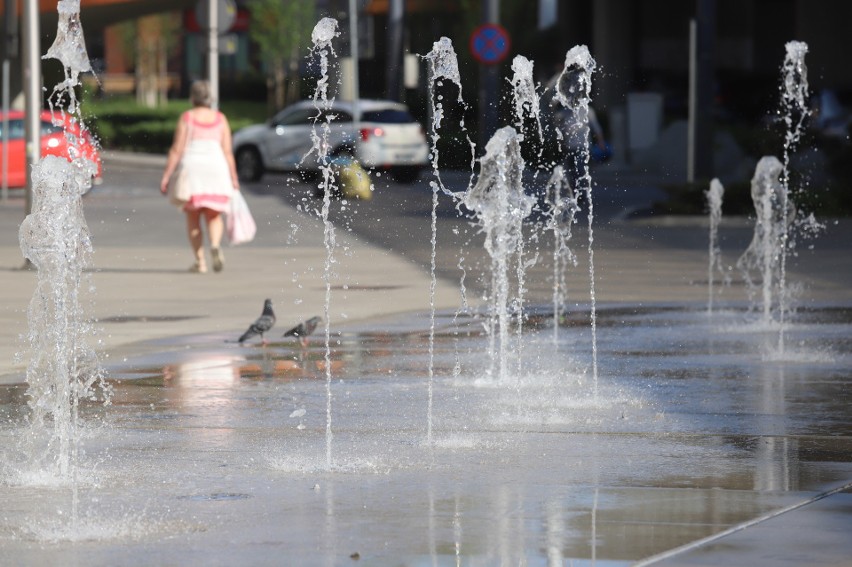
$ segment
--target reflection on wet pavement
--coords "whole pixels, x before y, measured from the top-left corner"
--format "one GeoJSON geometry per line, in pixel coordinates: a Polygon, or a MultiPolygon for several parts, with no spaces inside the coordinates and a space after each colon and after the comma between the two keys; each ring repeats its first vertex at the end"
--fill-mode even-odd
{"type": "Polygon", "coordinates": [[[590,388],[590,333],[576,315],[563,318],[557,344],[547,316],[530,318],[518,374],[511,384],[497,384],[485,374],[487,341],[477,317],[440,317],[435,350],[434,445],[426,445],[428,332],[408,321],[386,326],[388,332],[354,328],[331,337],[332,399],[327,407],[324,342],[314,336],[305,349],[293,341],[243,347],[214,336],[192,338],[187,349],[168,349],[111,367],[115,390],[111,406],[86,405],[78,510],[72,515],[69,487],[45,484],[29,467],[17,441],[25,433],[26,395],[21,385],[0,389],[4,461],[0,491],[0,545],[20,564],[48,564],[63,556],[70,542],[85,545],[87,564],[143,563],[171,564],[213,559],[222,564],[296,562],[301,565],[344,565],[356,558],[367,565],[626,565],[787,507],[852,481],[852,425],[848,384],[852,311],[827,309],[799,312],[788,333],[789,352],[772,352],[774,330],[750,327],[743,312],[718,313],[712,320],[696,309],[634,309],[599,311],[600,387],[597,399],[590,388]],[[332,469],[325,460],[329,418],[334,432],[332,469]]]}

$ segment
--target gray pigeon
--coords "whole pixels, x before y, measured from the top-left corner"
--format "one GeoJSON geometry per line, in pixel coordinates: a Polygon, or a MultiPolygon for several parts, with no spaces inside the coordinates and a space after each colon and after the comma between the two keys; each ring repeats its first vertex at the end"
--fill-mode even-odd
{"type": "Polygon", "coordinates": [[[264,337],[264,333],[269,331],[277,321],[273,311],[271,299],[266,299],[264,303],[263,311],[260,317],[253,323],[249,327],[246,332],[241,335],[237,342],[242,343],[248,339],[256,335],[260,335],[262,344],[266,344],[264,337]]]}
{"type": "Polygon", "coordinates": [[[298,338],[303,346],[306,346],[307,342],[307,337],[313,333],[322,320],[320,316],[315,316],[297,325],[284,333],[283,337],[294,337],[298,338]]]}

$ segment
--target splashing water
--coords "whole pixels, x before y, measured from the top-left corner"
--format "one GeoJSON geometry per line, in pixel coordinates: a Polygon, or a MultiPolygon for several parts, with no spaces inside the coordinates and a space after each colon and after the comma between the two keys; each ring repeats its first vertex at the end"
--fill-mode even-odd
{"type": "Polygon", "coordinates": [[[714,294],[714,271],[717,270],[723,271],[721,264],[721,251],[717,241],[718,231],[718,227],[721,221],[722,210],[721,209],[724,192],[724,188],[718,178],[711,180],[709,189],[705,193],[709,211],[709,252],[708,275],[708,314],[712,314],[713,310],[714,294]]]}
{"type": "Polygon", "coordinates": [[[320,185],[323,195],[323,204],[321,212],[324,226],[324,243],[327,251],[324,273],[324,281],[326,286],[325,299],[324,323],[326,390],[326,465],[329,471],[332,467],[332,412],[330,328],[330,315],[332,266],[335,262],[334,252],[336,244],[335,229],[329,218],[332,194],[334,189],[333,171],[329,156],[330,115],[327,111],[331,109],[334,99],[328,97],[329,83],[329,55],[335,53],[331,41],[339,35],[337,19],[324,18],[316,24],[311,36],[313,42],[312,53],[319,57],[321,74],[312,98],[321,122],[319,134],[315,122],[311,133],[313,149],[317,154],[322,180],[320,185]]]}
{"type": "MultiPolygon", "coordinates": [[[[435,307],[435,292],[437,285],[436,269],[437,245],[437,212],[439,192],[451,197],[455,202],[459,198],[444,186],[440,176],[438,142],[440,138],[439,132],[444,118],[443,95],[436,94],[436,88],[442,86],[445,80],[456,85],[458,89],[457,100],[463,109],[467,108],[462,95],[462,87],[457,57],[450,38],[442,37],[439,41],[434,42],[432,50],[424,57],[428,64],[429,76],[429,100],[431,119],[430,135],[432,143],[430,156],[434,178],[430,183],[432,192],[431,229],[430,309],[429,360],[427,418],[427,444],[432,444],[432,418],[434,371],[435,307]]],[[[468,142],[471,148],[471,169],[473,169],[475,154],[475,146],[468,137],[468,142]]],[[[465,130],[463,119],[460,125],[465,130]]]]}
{"type": "Polygon", "coordinates": [[[55,86],[54,93],[63,93],[68,95],[68,112],[74,114],[78,113],[79,108],[73,88],[79,85],[79,74],[92,71],[91,65],[86,50],[82,26],[79,15],[80,7],[80,0],[59,0],[57,7],[59,16],[56,39],[43,58],[58,59],[63,65],[66,79],[55,86]]]}
{"type": "Polygon", "coordinates": [[[514,128],[507,126],[497,131],[486,145],[485,154],[480,160],[480,173],[475,185],[463,198],[463,203],[475,213],[478,222],[485,235],[485,247],[492,260],[492,285],[490,306],[491,376],[495,375],[495,361],[497,365],[496,374],[500,383],[505,384],[507,380],[510,347],[509,342],[510,307],[512,303],[510,295],[509,269],[512,259],[520,256],[523,248],[522,222],[532,211],[535,199],[525,194],[522,183],[524,165],[517,133],[514,128]]]}
{"type": "Polygon", "coordinates": [[[783,236],[796,215],[791,201],[785,197],[787,189],[781,179],[784,167],[775,156],[764,156],[758,163],[751,184],[751,194],[754,204],[756,216],[753,239],[743,255],[738,259],[737,264],[747,285],[747,290],[753,309],[756,305],[762,312],[762,323],[767,325],[773,322],[772,311],[776,301],[780,303],[784,290],[782,286],[781,274],[785,243],[783,236]],[[758,287],[751,275],[755,272],[760,273],[760,302],[757,301],[758,287]]]}
{"type": "MultiPolygon", "coordinates": [[[[455,198],[454,194],[445,187],[440,176],[438,142],[440,138],[439,131],[443,122],[445,111],[443,101],[443,95],[436,93],[436,87],[442,87],[445,80],[457,86],[458,90],[457,101],[463,108],[467,108],[462,95],[462,86],[456,52],[450,39],[442,36],[439,41],[434,42],[432,50],[423,58],[427,61],[429,80],[429,103],[431,118],[431,130],[430,134],[432,142],[431,153],[431,163],[435,179],[430,184],[434,191],[438,189],[445,194],[455,198]]],[[[468,137],[468,141],[471,148],[471,170],[475,162],[475,146],[468,137]]],[[[464,130],[464,121],[460,125],[464,130]]]]}
{"type": "Polygon", "coordinates": [[[782,104],[784,112],[784,121],[787,128],[785,139],[785,150],[792,151],[800,140],[805,121],[810,113],[808,109],[808,95],[809,89],[805,57],[808,51],[808,44],[798,41],[792,41],[785,44],[786,54],[782,69],[783,74],[782,97],[782,104]]]}
{"type": "MultiPolygon", "coordinates": [[[[782,210],[787,210],[790,196],[789,169],[790,156],[800,140],[805,120],[809,114],[807,101],[808,93],[807,67],[804,60],[808,50],[806,42],[792,41],[785,45],[786,54],[782,69],[783,78],[782,91],[782,105],[786,129],[783,157],[783,170],[781,178],[784,189],[782,193],[782,210]]],[[[779,283],[780,288],[779,305],[779,330],[778,351],[783,354],[785,348],[784,341],[786,318],[788,307],[786,295],[786,259],[788,251],[794,244],[790,239],[789,223],[785,222],[781,230],[780,252],[781,256],[779,283]]]]}
{"type": "Polygon", "coordinates": [[[517,130],[522,132],[524,125],[524,116],[531,116],[536,122],[539,145],[539,156],[543,150],[544,140],[540,114],[539,96],[533,78],[533,62],[521,55],[514,57],[512,64],[513,76],[511,82],[513,89],[514,108],[517,130]]]}
{"type": "Polygon", "coordinates": [[[564,288],[565,277],[568,265],[576,266],[577,262],[576,257],[569,247],[575,216],[579,209],[575,193],[562,166],[557,164],[546,186],[546,198],[550,211],[547,222],[547,228],[552,231],[554,236],[553,263],[553,347],[557,349],[560,317],[564,311],[563,307],[567,298],[564,288]]]}
{"type": "MultiPolygon", "coordinates": [[[[86,341],[94,333],[79,300],[84,269],[91,264],[92,246],[80,199],[90,186],[98,165],[83,157],[79,136],[68,132],[69,160],[51,155],[40,160],[32,169],[32,210],[19,227],[19,240],[22,254],[38,271],[36,288],[28,309],[30,360],[27,369],[28,398],[31,410],[29,435],[23,442],[30,445],[27,454],[36,460],[29,466],[44,467],[61,482],[69,482],[72,489],[70,524],[75,530],[78,522],[79,495],[78,480],[81,428],[79,409],[81,401],[101,399],[108,405],[111,394],[98,358],[86,341]]],[[[86,53],[79,16],[79,0],[60,0],[57,37],[44,58],[56,58],[63,64],[65,79],[54,87],[50,102],[54,124],[70,126],[65,132],[79,128],[81,137],[86,128],[79,116],[79,107],[74,90],[79,84],[79,73],[92,71],[86,53]],[[67,112],[55,106],[67,104],[67,112]]]]}
{"type": "Polygon", "coordinates": [[[321,75],[318,81],[313,98],[315,102],[319,100],[330,104],[328,97],[329,78],[328,69],[328,53],[335,53],[331,44],[332,40],[339,35],[337,20],[327,17],[320,20],[315,26],[312,32],[311,37],[313,45],[312,51],[320,56],[321,75]]]}
{"type": "MultiPolygon", "coordinates": [[[[29,330],[28,336],[32,357],[27,369],[29,404],[32,410],[31,422],[34,437],[49,430],[45,458],[51,458],[58,477],[74,480],[78,447],[78,408],[81,400],[95,398],[97,385],[102,386],[104,399],[108,401],[108,390],[104,384],[104,375],[96,355],[88,346],[86,337],[93,332],[79,301],[83,270],[91,263],[92,247],[80,197],[89,189],[97,165],[82,157],[77,138],[69,135],[71,162],[59,157],[49,156],[39,161],[32,170],[33,211],[23,220],[19,230],[21,252],[38,270],[38,282],[28,310],[29,330]]],[[[57,38],[46,57],[59,59],[65,67],[65,81],[57,85],[53,95],[60,101],[65,100],[73,112],[79,111],[73,88],[78,85],[79,73],[90,70],[79,21],[79,0],[60,0],[58,7],[60,15],[57,38]]],[[[54,111],[55,121],[80,120],[61,111],[54,111]]]]}
{"type": "MultiPolygon", "coordinates": [[[[540,159],[544,150],[544,139],[540,116],[540,105],[539,96],[533,78],[533,62],[518,54],[514,59],[512,64],[513,74],[511,81],[515,110],[516,128],[519,133],[519,141],[525,140],[525,116],[530,116],[535,119],[538,142],[538,158],[540,159]]],[[[519,314],[517,328],[518,339],[523,335],[524,315],[523,310],[524,302],[526,270],[535,264],[537,260],[536,256],[527,261],[523,257],[523,246],[519,252],[519,259],[517,267],[518,287],[518,293],[515,310],[519,314]]],[[[518,357],[518,372],[520,376],[522,359],[518,357]]]]}
{"type": "Polygon", "coordinates": [[[565,140],[580,140],[578,155],[568,158],[576,163],[576,178],[572,180],[576,194],[585,193],[588,205],[588,242],[590,293],[590,310],[592,345],[592,371],[595,396],[597,396],[598,379],[597,328],[594,253],[594,234],[593,230],[594,214],[594,206],[592,192],[592,180],[589,171],[589,126],[588,122],[591,86],[591,77],[596,68],[596,64],[585,45],[572,47],[566,55],[564,68],[557,81],[554,98],[568,113],[567,119],[562,122],[562,129],[557,133],[565,140]]]}

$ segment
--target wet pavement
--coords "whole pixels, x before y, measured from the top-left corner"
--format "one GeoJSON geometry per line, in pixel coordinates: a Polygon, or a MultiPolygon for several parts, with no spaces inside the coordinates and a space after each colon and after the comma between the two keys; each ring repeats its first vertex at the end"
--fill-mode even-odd
{"type": "MultiPolygon", "coordinates": [[[[317,271],[325,258],[315,221],[257,198],[250,199],[263,223],[293,227],[228,254],[228,267],[219,280],[183,274],[186,255],[180,225],[146,195],[111,201],[92,201],[91,231],[115,239],[96,253],[97,315],[106,331],[107,365],[114,389],[111,406],[85,403],[76,489],[35,467],[21,444],[26,396],[16,366],[7,363],[0,402],[3,461],[0,489],[0,544],[5,562],[15,565],[287,564],[310,565],[842,565],[850,563],[852,449],[849,383],[852,318],[848,263],[822,264],[818,255],[840,253],[830,237],[824,251],[808,251],[796,260],[811,293],[791,318],[784,353],[778,352],[778,330],[743,310],[742,289],[728,288],[721,307],[708,318],[701,228],[682,223],[657,229],[649,222],[601,228],[601,303],[598,321],[599,377],[593,381],[588,315],[581,304],[562,318],[556,336],[545,308],[531,320],[523,345],[513,349],[508,381],[488,377],[489,346],[475,308],[458,313],[458,288],[440,279],[433,373],[429,373],[428,273],[405,260],[386,255],[348,235],[336,289],[328,359],[320,332],[305,347],[275,335],[266,347],[232,341],[258,313],[264,292],[279,298],[281,321],[314,315],[326,291],[317,271]],[[653,232],[652,246],[605,247],[629,231],[653,232]]],[[[9,288],[4,291],[2,318],[16,322],[32,290],[9,288]]],[[[14,271],[13,253],[0,247],[11,278],[24,289],[32,274],[14,271]]],[[[2,230],[12,224],[4,208],[2,230]]]]}
{"type": "MultiPolygon", "coordinates": [[[[190,349],[168,350],[166,340],[156,341],[151,353],[112,367],[112,406],[85,405],[76,514],[68,484],[41,477],[16,453],[5,459],[0,540],[7,556],[22,565],[52,564],[59,559],[91,565],[187,564],[265,564],[342,565],[357,560],[366,565],[639,564],[684,565],[841,565],[847,557],[852,473],[852,414],[849,410],[848,371],[852,357],[849,311],[832,309],[797,314],[789,329],[790,351],[775,353],[776,330],[757,327],[744,311],[723,311],[709,318],[703,310],[666,306],[601,309],[600,373],[596,396],[589,374],[589,329],[565,320],[556,340],[545,316],[528,333],[507,383],[489,377],[486,341],[480,319],[441,312],[435,345],[434,378],[428,379],[428,335],[417,329],[425,314],[402,317],[392,325],[358,325],[332,336],[330,383],[323,339],[315,336],[304,349],[294,341],[275,341],[266,346],[226,344],[223,335],[197,335],[190,349]],[[801,538],[810,545],[789,547],[801,538]]],[[[22,387],[6,387],[1,410],[11,424],[22,411],[22,387]]],[[[3,427],[3,447],[13,446],[21,428],[3,427]]]]}

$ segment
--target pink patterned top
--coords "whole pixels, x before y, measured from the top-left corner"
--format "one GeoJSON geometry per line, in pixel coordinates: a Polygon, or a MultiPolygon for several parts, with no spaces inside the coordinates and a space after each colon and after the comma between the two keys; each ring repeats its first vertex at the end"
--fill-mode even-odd
{"type": "Polygon", "coordinates": [[[189,201],[183,206],[185,210],[209,209],[227,213],[231,196],[234,190],[231,180],[229,167],[224,155],[221,144],[227,122],[221,112],[216,112],[213,122],[202,122],[194,118],[191,111],[186,111],[181,118],[187,125],[187,138],[181,165],[183,178],[191,188],[189,201]]]}
{"type": "Polygon", "coordinates": [[[222,137],[222,129],[225,122],[221,112],[217,112],[213,121],[209,123],[201,122],[193,117],[191,112],[184,112],[182,119],[187,123],[189,136],[187,141],[188,143],[197,140],[207,140],[219,142],[222,137]]]}

